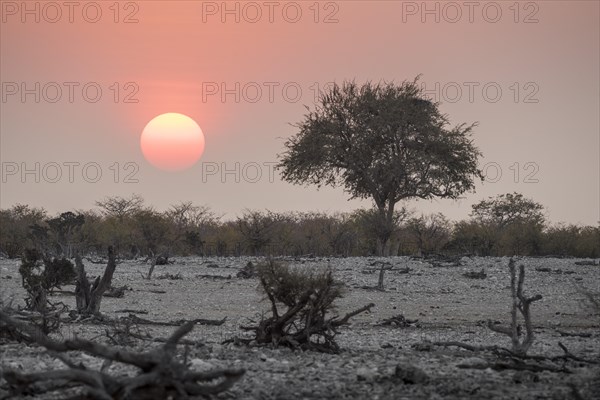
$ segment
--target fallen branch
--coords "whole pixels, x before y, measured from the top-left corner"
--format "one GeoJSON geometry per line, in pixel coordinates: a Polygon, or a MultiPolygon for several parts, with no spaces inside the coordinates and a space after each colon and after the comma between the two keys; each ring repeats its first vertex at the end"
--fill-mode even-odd
{"type": "Polygon", "coordinates": [[[491,346],[477,346],[455,341],[450,341],[446,342],[433,342],[432,344],[437,346],[448,347],[452,346],[462,348],[470,351],[477,352],[489,351],[499,356],[507,356],[514,360],[522,360],[527,359],[539,361],[551,361],[553,362],[570,359],[576,361],[594,364],[600,364],[600,361],[586,359],[573,355],[560,341],[558,344],[565,354],[563,355],[548,357],[547,356],[522,354],[516,353],[507,348],[493,345],[491,346]]]}
{"type": "Polygon", "coordinates": [[[586,359],[576,356],[569,351],[561,342],[558,342],[558,346],[565,352],[564,358],[566,358],[581,362],[593,364],[600,364],[600,361],[596,360],[590,360],[586,359]]]}
{"type": "Polygon", "coordinates": [[[26,392],[30,387],[44,383],[44,392],[64,387],[66,382],[75,382],[80,384],[86,389],[88,397],[95,399],[162,398],[172,397],[185,398],[192,396],[207,396],[227,390],[242,377],[245,371],[241,369],[222,369],[205,372],[192,371],[183,363],[174,358],[176,345],[195,327],[193,320],[181,326],[160,347],[144,353],[139,353],[120,348],[113,348],[87,340],[77,338],[60,342],[49,338],[38,329],[30,325],[14,319],[0,310],[0,322],[25,332],[39,344],[56,353],[62,353],[73,350],[82,351],[90,355],[103,358],[109,362],[119,362],[132,365],[140,369],[136,376],[112,376],[102,371],[91,370],[82,364],[75,364],[64,355],[57,357],[69,367],[68,369],[32,373],[28,374],[9,368],[3,371],[4,378],[10,387],[11,392],[16,395],[26,392]]]}
{"type": "Polygon", "coordinates": [[[555,330],[562,336],[567,336],[578,337],[589,338],[593,335],[590,333],[582,333],[568,332],[557,329],[555,330]]]}
{"type": "Polygon", "coordinates": [[[374,325],[377,326],[384,326],[405,327],[414,326],[418,321],[418,319],[412,320],[406,318],[401,314],[389,318],[381,320],[381,321],[374,325]]]}
{"type": "MultiPolygon", "coordinates": [[[[169,339],[161,338],[154,338],[146,336],[132,332],[127,333],[132,337],[136,339],[153,342],[160,343],[166,343],[169,339]]],[[[202,341],[194,341],[181,338],[177,343],[179,345],[187,345],[197,347],[201,347],[205,345],[202,341]]]]}
{"type": "Polygon", "coordinates": [[[148,314],[148,311],[144,310],[123,309],[122,309],[120,310],[116,310],[115,313],[125,313],[142,314],[148,314]]]}
{"type": "Polygon", "coordinates": [[[571,373],[571,371],[565,367],[560,367],[549,365],[544,365],[527,363],[520,361],[514,361],[510,362],[500,362],[490,363],[488,367],[494,370],[499,371],[510,369],[511,370],[527,371],[538,372],[548,371],[552,372],[571,373]]]}
{"type": "Polygon", "coordinates": [[[226,321],[227,316],[220,320],[200,319],[188,320],[184,319],[168,321],[169,322],[159,321],[154,321],[138,317],[134,314],[130,314],[127,318],[133,323],[143,325],[171,326],[180,326],[190,322],[201,325],[207,325],[220,326],[226,321]]]}

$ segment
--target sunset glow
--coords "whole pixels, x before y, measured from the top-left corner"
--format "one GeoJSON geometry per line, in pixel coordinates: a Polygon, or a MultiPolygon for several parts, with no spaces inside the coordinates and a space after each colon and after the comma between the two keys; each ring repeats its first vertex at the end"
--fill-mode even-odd
{"type": "Polygon", "coordinates": [[[179,171],[189,168],[197,162],[203,154],[205,146],[205,141],[203,133],[198,124],[192,119],[182,114],[176,113],[168,113],[157,116],[147,124],[142,133],[140,143],[142,152],[147,161],[159,169],[170,171],[179,171]]]}

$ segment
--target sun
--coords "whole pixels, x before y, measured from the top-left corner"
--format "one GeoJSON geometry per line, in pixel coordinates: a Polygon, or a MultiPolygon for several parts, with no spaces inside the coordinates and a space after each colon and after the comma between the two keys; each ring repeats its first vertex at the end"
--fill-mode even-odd
{"type": "Polygon", "coordinates": [[[140,144],[143,155],[150,164],[160,169],[168,171],[179,171],[187,169],[194,165],[201,157],[205,148],[205,137],[200,127],[191,117],[178,113],[166,113],[157,116],[147,123],[141,135],[140,144]]]}

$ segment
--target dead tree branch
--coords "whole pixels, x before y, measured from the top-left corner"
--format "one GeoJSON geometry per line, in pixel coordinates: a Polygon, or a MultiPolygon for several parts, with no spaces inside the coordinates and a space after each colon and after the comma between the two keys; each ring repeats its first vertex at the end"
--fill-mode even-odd
{"type": "Polygon", "coordinates": [[[85,388],[89,397],[95,399],[125,399],[129,398],[144,399],[173,397],[184,398],[191,396],[207,396],[227,390],[246,372],[242,369],[223,369],[206,372],[190,371],[187,366],[174,358],[176,346],[194,327],[193,321],[180,326],[166,341],[162,346],[144,353],[140,353],[107,346],[87,340],[77,338],[60,342],[49,338],[38,329],[21,321],[16,320],[0,310],[0,321],[26,333],[39,344],[56,353],[64,353],[68,351],[80,351],[113,362],[119,362],[135,366],[140,370],[136,376],[111,376],[104,372],[89,369],[82,364],[74,364],[65,354],[57,357],[70,368],[67,369],[26,374],[12,369],[4,369],[4,377],[14,394],[26,393],[33,386],[43,383],[45,392],[64,387],[66,382],[76,382],[85,388]]]}
{"type": "Polygon", "coordinates": [[[525,355],[533,343],[534,339],[534,335],[531,317],[530,307],[533,302],[543,298],[540,294],[530,297],[523,295],[523,288],[525,276],[525,270],[523,265],[519,266],[518,277],[516,271],[514,259],[512,257],[509,262],[509,269],[511,277],[511,296],[512,300],[511,317],[511,323],[508,328],[496,327],[492,325],[491,321],[488,321],[488,328],[496,332],[504,334],[511,338],[512,346],[512,352],[519,355],[525,355]],[[525,324],[525,337],[521,340],[518,319],[519,312],[525,324]]]}

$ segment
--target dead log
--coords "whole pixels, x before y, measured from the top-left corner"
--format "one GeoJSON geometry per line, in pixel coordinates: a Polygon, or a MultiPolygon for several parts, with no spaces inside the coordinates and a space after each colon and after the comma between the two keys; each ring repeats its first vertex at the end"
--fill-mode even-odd
{"type": "Polygon", "coordinates": [[[488,276],[483,268],[478,272],[476,271],[468,271],[462,274],[467,278],[472,279],[484,279],[488,276]]]}
{"type": "Polygon", "coordinates": [[[170,326],[180,326],[186,323],[193,322],[194,324],[207,325],[220,326],[226,321],[226,317],[220,320],[201,319],[187,320],[183,319],[166,322],[158,321],[154,321],[138,317],[134,314],[130,314],[127,318],[133,323],[144,325],[170,326]]]}
{"type": "Polygon", "coordinates": [[[87,397],[95,399],[124,399],[185,398],[197,396],[210,396],[227,390],[245,374],[244,369],[221,369],[205,372],[190,371],[186,364],[176,359],[176,345],[193,329],[194,323],[190,322],[181,326],[159,347],[144,353],[135,352],[120,348],[111,347],[87,340],[77,338],[61,342],[51,339],[30,325],[12,318],[0,310],[0,321],[26,333],[67,365],[67,369],[30,373],[26,373],[10,368],[4,369],[3,375],[13,396],[33,391],[32,387],[43,385],[43,390],[48,391],[63,388],[67,382],[73,382],[82,386],[86,391],[87,397]],[[68,351],[81,351],[93,356],[103,358],[109,362],[118,362],[133,365],[139,369],[137,376],[112,376],[103,371],[91,370],[81,363],[76,365],[64,353],[68,351]]]}
{"type": "Polygon", "coordinates": [[[557,333],[558,333],[562,336],[567,336],[578,337],[589,338],[593,335],[590,333],[580,333],[563,331],[559,329],[555,329],[557,333]]]}
{"type": "MultiPolygon", "coordinates": [[[[489,351],[500,357],[507,357],[513,361],[520,361],[527,359],[543,362],[544,361],[550,361],[554,362],[561,361],[565,361],[570,359],[575,361],[592,364],[600,364],[600,361],[586,359],[573,355],[561,342],[557,343],[564,353],[563,355],[549,357],[540,355],[535,355],[519,354],[514,352],[510,349],[503,347],[494,345],[488,346],[478,346],[455,341],[444,342],[422,343],[423,344],[431,344],[436,346],[449,347],[453,346],[474,352],[480,352],[489,351]]],[[[519,369],[518,367],[511,369],[519,369]]],[[[562,372],[570,372],[565,370],[562,372]]]]}

